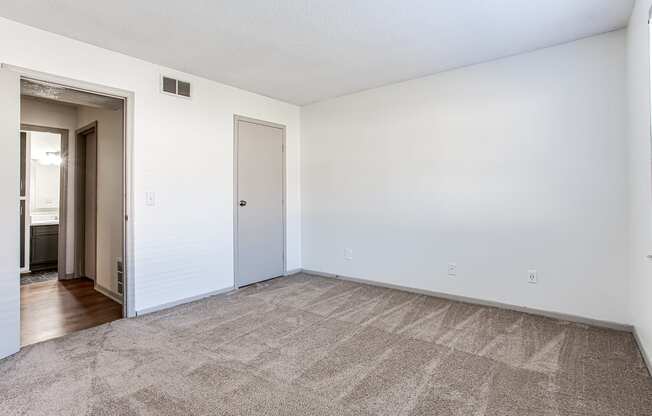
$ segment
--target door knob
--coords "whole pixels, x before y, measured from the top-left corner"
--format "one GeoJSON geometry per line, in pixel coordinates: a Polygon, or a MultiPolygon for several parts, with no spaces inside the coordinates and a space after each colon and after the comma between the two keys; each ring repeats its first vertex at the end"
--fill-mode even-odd
{"type": "Polygon", "coordinates": [[[247,201],[243,200],[240,200],[239,203],[240,206],[243,207],[247,205],[247,201]]]}

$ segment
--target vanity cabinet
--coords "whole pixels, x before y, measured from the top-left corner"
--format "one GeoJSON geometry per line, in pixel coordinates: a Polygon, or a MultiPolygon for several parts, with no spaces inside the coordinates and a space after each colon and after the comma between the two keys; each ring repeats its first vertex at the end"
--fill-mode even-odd
{"type": "Polygon", "coordinates": [[[58,242],[59,224],[49,224],[47,225],[32,225],[30,237],[30,267],[31,271],[35,271],[56,268],[58,260],[58,242]]]}

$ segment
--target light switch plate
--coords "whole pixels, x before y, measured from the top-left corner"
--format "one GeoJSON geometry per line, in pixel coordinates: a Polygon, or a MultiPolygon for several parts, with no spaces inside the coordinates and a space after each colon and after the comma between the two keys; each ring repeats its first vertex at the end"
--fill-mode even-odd
{"type": "Polygon", "coordinates": [[[147,191],[145,196],[146,198],[146,205],[149,206],[155,206],[156,202],[156,197],[155,192],[151,191],[147,191]]]}

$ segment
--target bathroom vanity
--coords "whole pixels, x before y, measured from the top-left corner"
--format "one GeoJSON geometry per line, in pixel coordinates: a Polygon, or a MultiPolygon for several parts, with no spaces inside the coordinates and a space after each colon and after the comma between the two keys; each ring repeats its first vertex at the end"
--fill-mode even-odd
{"type": "Polygon", "coordinates": [[[57,267],[58,257],[58,239],[59,227],[58,223],[52,223],[44,222],[42,223],[33,223],[30,228],[30,268],[32,272],[42,270],[53,269],[57,267]]]}

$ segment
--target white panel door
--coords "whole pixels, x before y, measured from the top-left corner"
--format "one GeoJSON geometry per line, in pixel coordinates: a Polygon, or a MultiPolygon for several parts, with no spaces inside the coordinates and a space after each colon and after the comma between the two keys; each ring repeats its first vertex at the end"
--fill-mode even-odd
{"type": "Polygon", "coordinates": [[[19,74],[0,67],[0,227],[0,358],[8,356],[18,351],[20,347],[20,246],[20,141],[20,87],[19,74]]]}
{"type": "Polygon", "coordinates": [[[236,207],[237,213],[236,236],[237,251],[236,262],[236,285],[239,287],[279,276],[284,275],[284,185],[284,129],[248,121],[236,118],[237,172],[237,194],[236,207]]]}

